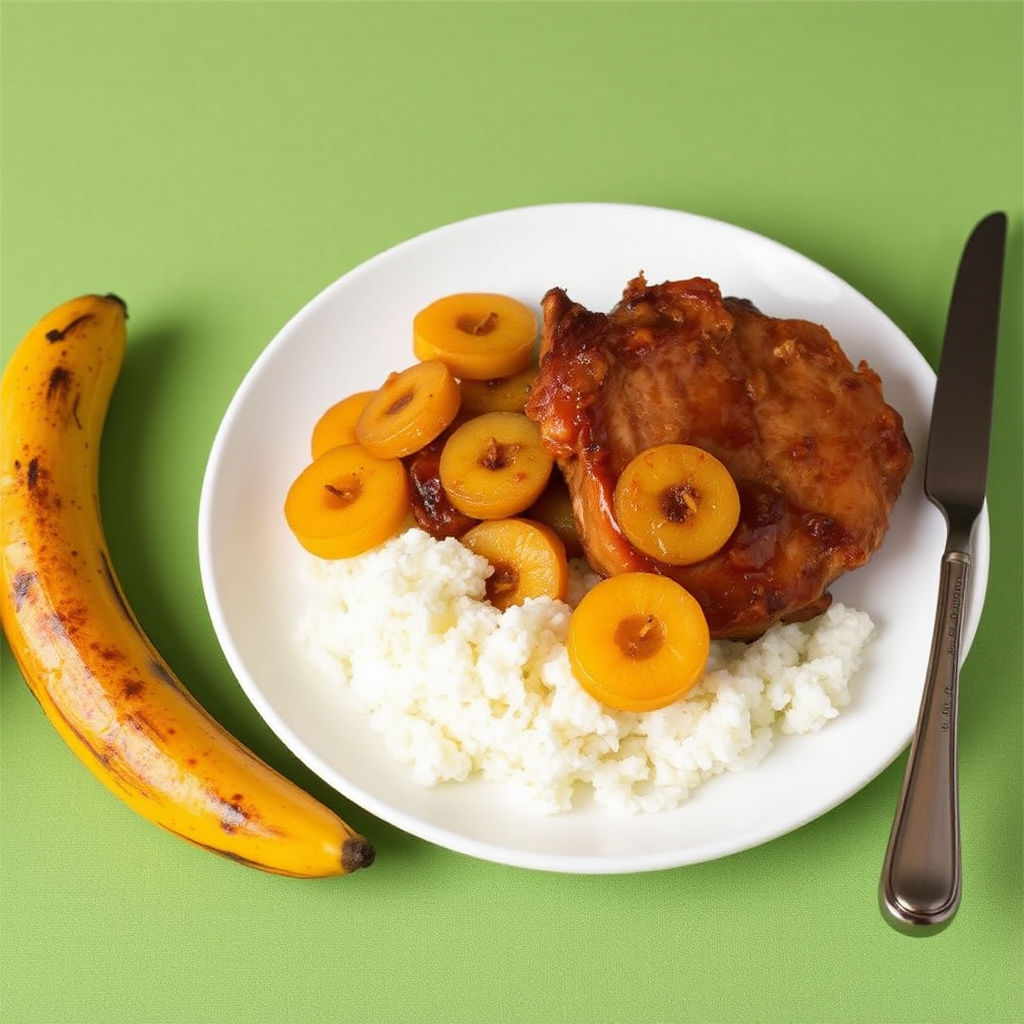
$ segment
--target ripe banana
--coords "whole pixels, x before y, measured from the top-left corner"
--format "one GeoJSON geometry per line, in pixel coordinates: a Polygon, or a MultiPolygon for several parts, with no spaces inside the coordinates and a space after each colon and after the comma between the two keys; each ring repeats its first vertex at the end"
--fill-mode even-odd
{"type": "Polygon", "coordinates": [[[338,876],[373,863],[374,848],[323,805],[270,768],[219,726],[181,684],[141,628],[113,571],[101,519],[98,490],[100,440],[109,400],[124,358],[126,306],[117,296],[86,295],[61,305],[36,324],[13,354],[0,382],[0,500],[0,620],[27,682],[54,727],[84,764],[117,795],[143,816],[192,843],[257,869],[298,877],[338,876]]]}

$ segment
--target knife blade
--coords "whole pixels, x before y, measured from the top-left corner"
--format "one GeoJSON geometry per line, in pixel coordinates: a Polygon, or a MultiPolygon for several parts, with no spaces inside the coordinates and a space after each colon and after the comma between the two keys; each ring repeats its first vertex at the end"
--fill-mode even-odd
{"type": "Polygon", "coordinates": [[[971,571],[971,532],[984,507],[991,431],[999,316],[1007,226],[1006,214],[996,211],[979,222],[969,236],[955,278],[937,376],[925,466],[924,492],[946,517],[947,540],[939,568],[939,589],[934,629],[919,713],[881,876],[878,900],[884,917],[895,929],[909,935],[931,935],[950,924],[962,897],[958,778],[957,722],[962,629],[971,571]]]}

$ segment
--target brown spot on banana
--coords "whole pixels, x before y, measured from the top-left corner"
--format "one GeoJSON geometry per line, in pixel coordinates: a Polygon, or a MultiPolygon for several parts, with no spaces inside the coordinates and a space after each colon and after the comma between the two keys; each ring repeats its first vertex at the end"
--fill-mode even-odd
{"type": "Polygon", "coordinates": [[[59,495],[54,495],[48,485],[51,475],[39,456],[34,456],[28,461],[25,476],[25,483],[36,510],[36,514],[41,516],[47,513],[61,508],[62,503],[59,495]]]}
{"type": "Polygon", "coordinates": [[[177,689],[181,689],[182,685],[169,671],[165,666],[155,659],[151,659],[149,665],[149,670],[152,675],[163,683],[177,689]]]}
{"type": "Polygon", "coordinates": [[[67,641],[73,646],[83,633],[87,633],[92,617],[92,611],[88,605],[81,601],[68,599],[62,603],[60,607],[54,609],[52,628],[54,634],[67,641]]]}
{"type": "Polygon", "coordinates": [[[98,642],[94,642],[89,646],[105,663],[123,662],[127,660],[127,655],[121,648],[111,645],[98,642]]]}
{"type": "Polygon", "coordinates": [[[15,575],[12,581],[12,590],[13,594],[15,611],[20,612],[25,600],[34,584],[36,583],[37,577],[35,573],[24,571],[18,571],[15,575]]]}
{"type": "Polygon", "coordinates": [[[73,422],[79,430],[84,429],[79,414],[79,408],[81,396],[79,390],[74,390],[75,376],[71,369],[59,363],[50,372],[46,380],[45,401],[66,422],[73,422]]]}
{"type": "Polygon", "coordinates": [[[165,744],[167,739],[166,732],[147,715],[139,711],[133,711],[126,714],[123,719],[127,724],[153,741],[157,745],[165,744]]]}
{"type": "Polygon", "coordinates": [[[44,633],[50,640],[63,641],[70,642],[70,637],[64,621],[57,612],[51,612],[45,616],[42,622],[44,633]]]}
{"type": "Polygon", "coordinates": [[[47,383],[46,396],[47,402],[61,401],[65,400],[70,392],[73,379],[73,375],[70,370],[63,366],[59,365],[51,370],[47,383]]]}
{"type": "Polygon", "coordinates": [[[249,823],[249,819],[240,804],[236,802],[219,801],[220,826],[227,834],[234,834],[249,823]]]}
{"type": "Polygon", "coordinates": [[[85,314],[75,318],[71,321],[62,329],[53,329],[47,332],[45,336],[49,342],[54,343],[63,341],[69,333],[76,327],[83,323],[93,319],[93,314],[85,314]]]}

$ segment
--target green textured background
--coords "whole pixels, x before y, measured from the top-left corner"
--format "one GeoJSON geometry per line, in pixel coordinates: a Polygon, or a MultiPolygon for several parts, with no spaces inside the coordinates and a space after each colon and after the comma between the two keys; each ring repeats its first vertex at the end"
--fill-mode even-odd
{"type": "Polygon", "coordinates": [[[374,838],[378,864],[352,878],[310,883],[259,875],[186,846],[132,815],[81,768],[42,718],[5,647],[0,726],[0,1019],[5,1024],[317,1024],[339,1021],[552,1024],[754,1024],[1022,1021],[1022,868],[1021,447],[1022,3],[2,3],[1,278],[3,357],[48,309],[85,290],[115,290],[131,304],[131,347],[105,433],[102,494],[114,560],[140,619],[197,696],[235,733],[374,838]],[[900,937],[881,921],[874,895],[904,760],[831,814],[769,845],[705,865],[623,878],[550,875],[480,863],[404,835],[333,795],[290,756],[256,716],[227,670],[207,616],[198,573],[196,526],[201,476],[217,424],[247,367],[290,315],[324,286],[370,255],[423,230],[492,209],[574,199],[670,206],[727,220],[779,239],[840,274],[888,313],[935,364],[958,253],[973,222],[994,208],[1012,217],[990,491],[994,556],[985,619],[963,674],[962,737],[964,903],[951,928],[928,940],[900,937]]]}

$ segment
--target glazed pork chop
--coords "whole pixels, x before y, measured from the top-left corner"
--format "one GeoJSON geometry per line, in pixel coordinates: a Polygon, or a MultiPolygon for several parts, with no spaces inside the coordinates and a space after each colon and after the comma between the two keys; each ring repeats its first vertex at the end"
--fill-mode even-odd
{"type": "Polygon", "coordinates": [[[713,637],[751,640],[777,621],[802,621],[824,611],[832,600],[827,589],[840,575],[865,563],[883,541],[891,510],[914,458],[899,413],[885,402],[879,376],[864,362],[855,368],[826,328],[806,321],[766,317],[745,299],[723,298],[716,283],[701,277],[649,286],[642,274],[628,283],[620,302],[607,314],[588,310],[555,287],[544,296],[540,371],[526,406],[568,482],[581,543],[592,567],[605,576],[628,571],[649,571],[671,576],[693,593],[705,611],[713,637]],[[620,472],[639,451],[666,443],[690,443],[711,452],[729,469],[740,493],[740,522],[723,548],[702,562],[683,566],[662,564],[634,549],[615,522],[612,495],[620,472]]]}

